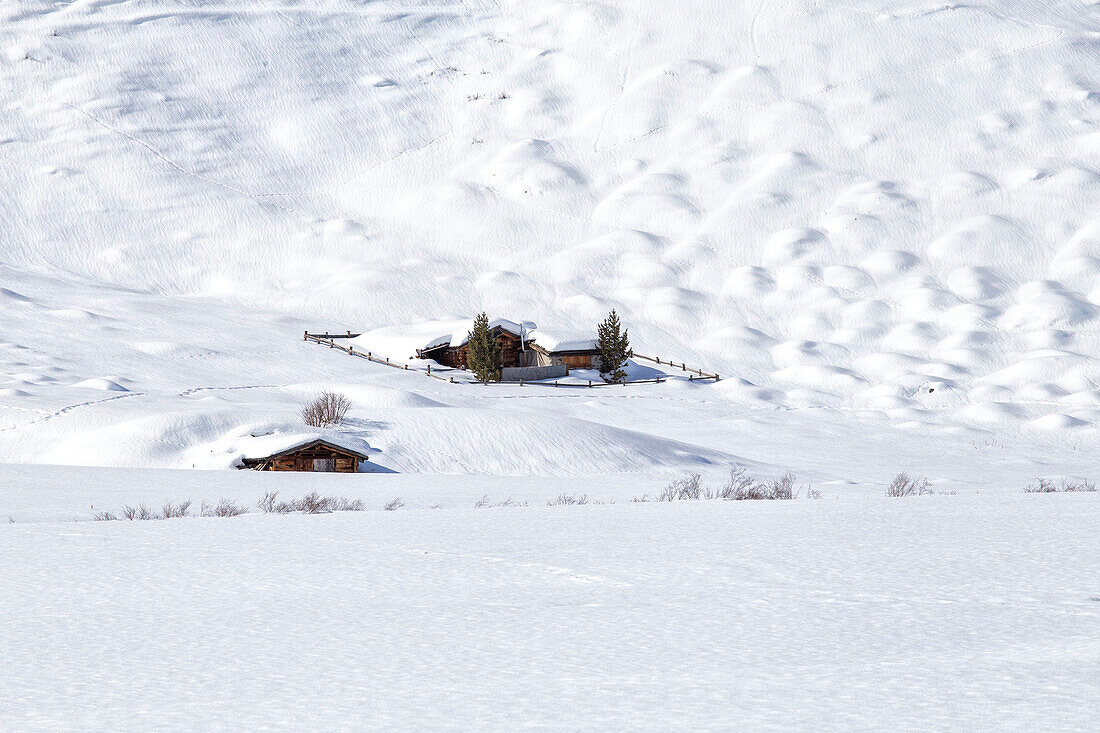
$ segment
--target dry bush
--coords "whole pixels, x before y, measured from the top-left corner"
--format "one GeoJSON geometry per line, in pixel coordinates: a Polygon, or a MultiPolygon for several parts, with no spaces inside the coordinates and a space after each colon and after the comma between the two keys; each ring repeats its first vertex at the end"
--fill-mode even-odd
{"type": "Polygon", "coordinates": [[[491,504],[489,500],[488,495],[485,495],[475,503],[474,508],[485,508],[490,506],[491,504]]]}
{"type": "Polygon", "coordinates": [[[161,518],[151,510],[146,504],[142,503],[137,506],[124,505],[122,512],[123,518],[132,521],[145,521],[161,518]]]}
{"type": "Polygon", "coordinates": [[[109,511],[102,511],[93,513],[93,521],[114,521],[119,519],[118,516],[109,511]]]}
{"type": "Polygon", "coordinates": [[[915,495],[933,494],[934,491],[926,477],[910,477],[908,473],[903,472],[896,475],[886,490],[886,497],[903,497],[915,495]]]}
{"type": "Polygon", "coordinates": [[[744,498],[744,494],[754,485],[754,480],[745,475],[747,469],[743,466],[738,466],[730,470],[730,477],[725,485],[715,490],[706,489],[703,498],[708,499],[732,500],[740,498],[744,498]]]}
{"type": "Polygon", "coordinates": [[[300,412],[301,418],[306,425],[325,428],[332,427],[343,422],[352,405],[351,400],[345,395],[328,391],[325,391],[301,407],[300,412]]]}
{"type": "Polygon", "coordinates": [[[1059,491],[1059,487],[1051,480],[1039,477],[1035,483],[1025,487],[1024,492],[1027,493],[1055,493],[1059,491]]]}
{"type": "Polygon", "coordinates": [[[258,508],[265,514],[274,513],[277,500],[278,492],[274,491],[275,492],[266,492],[262,498],[257,503],[258,508]]]}
{"type": "Polygon", "coordinates": [[[656,496],[656,501],[665,502],[688,500],[697,500],[703,497],[703,490],[701,484],[701,475],[692,472],[688,477],[674,481],[667,486],[663,491],[656,496]]]}
{"type": "Polygon", "coordinates": [[[233,500],[222,498],[216,504],[212,504],[204,500],[200,504],[200,517],[235,517],[247,513],[247,509],[239,505],[233,500]]]}
{"type": "Polygon", "coordinates": [[[788,470],[784,475],[771,481],[767,486],[767,499],[778,500],[792,500],[798,498],[799,492],[795,487],[795,476],[788,470]]]}
{"type": "Polygon", "coordinates": [[[322,497],[315,491],[308,494],[298,501],[296,507],[297,510],[307,514],[314,514],[332,511],[332,499],[329,497],[322,497]]]}
{"type": "Polygon", "coordinates": [[[399,498],[395,498],[383,506],[385,511],[395,511],[406,504],[399,498]]]}
{"type": "Polygon", "coordinates": [[[593,503],[586,494],[568,494],[562,493],[555,499],[547,503],[547,506],[584,505],[593,503]]]}
{"type": "Polygon", "coordinates": [[[808,499],[818,500],[822,498],[822,492],[807,485],[806,489],[807,493],[806,495],[808,499]]]}
{"type": "Polygon", "coordinates": [[[189,516],[189,509],[192,502],[189,498],[188,500],[174,504],[166,500],[162,508],[162,517],[166,519],[184,517],[189,516]]]}
{"type": "Polygon", "coordinates": [[[527,501],[521,502],[516,501],[512,497],[508,497],[506,500],[497,504],[496,507],[502,508],[519,507],[525,507],[530,505],[527,501]]]}
{"type": "Polygon", "coordinates": [[[346,497],[337,497],[333,499],[333,511],[362,511],[364,508],[364,502],[360,499],[350,499],[346,497]]]}
{"type": "Polygon", "coordinates": [[[1080,492],[1096,492],[1097,488],[1095,483],[1085,479],[1078,481],[1063,478],[1060,484],[1055,484],[1052,480],[1044,478],[1037,478],[1035,483],[1025,487],[1024,493],[1056,493],[1065,492],[1069,493],[1080,492]]]}
{"type": "Polygon", "coordinates": [[[300,499],[288,501],[278,501],[278,491],[267,493],[256,503],[263,513],[286,514],[299,511],[310,514],[323,513],[335,511],[361,511],[365,508],[362,499],[350,499],[346,497],[321,497],[317,492],[313,492],[300,499]]]}
{"type": "MultiPolygon", "coordinates": [[[[672,482],[660,493],[651,499],[648,494],[633,499],[634,503],[653,501],[665,502],[691,500],[792,500],[798,498],[799,490],[795,486],[795,476],[789,472],[780,477],[767,482],[759,482],[746,475],[746,467],[738,466],[730,471],[730,477],[724,485],[717,488],[703,487],[699,474],[694,473],[685,478],[672,482]]],[[[820,492],[814,492],[813,498],[820,498],[820,492]]]]}

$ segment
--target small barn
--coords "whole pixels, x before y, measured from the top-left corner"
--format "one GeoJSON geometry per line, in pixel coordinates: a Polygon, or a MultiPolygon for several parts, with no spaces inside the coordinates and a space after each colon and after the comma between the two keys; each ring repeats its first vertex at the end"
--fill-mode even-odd
{"type": "Polygon", "coordinates": [[[598,369],[601,364],[599,350],[596,345],[596,339],[582,334],[539,330],[536,340],[528,341],[527,347],[537,355],[530,366],[546,366],[563,365],[571,369],[598,369]]]}
{"type": "Polygon", "coordinates": [[[264,471],[336,472],[343,473],[358,473],[362,462],[369,460],[368,456],[356,450],[336,444],[325,439],[308,436],[291,445],[266,455],[244,455],[241,460],[242,468],[264,471]]]}

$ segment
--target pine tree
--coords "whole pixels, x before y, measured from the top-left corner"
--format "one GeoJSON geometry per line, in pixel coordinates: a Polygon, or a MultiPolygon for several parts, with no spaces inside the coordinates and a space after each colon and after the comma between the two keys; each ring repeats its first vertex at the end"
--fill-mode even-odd
{"type": "Polygon", "coordinates": [[[621,324],[616,312],[612,310],[604,321],[597,328],[598,339],[597,344],[600,354],[601,365],[600,369],[601,375],[606,382],[624,382],[627,374],[623,368],[630,354],[630,349],[627,330],[621,330],[621,324]]]}
{"type": "Polygon", "coordinates": [[[502,358],[500,346],[490,332],[487,314],[483,312],[475,318],[473,330],[468,333],[468,366],[480,382],[501,381],[501,372],[502,358]]]}

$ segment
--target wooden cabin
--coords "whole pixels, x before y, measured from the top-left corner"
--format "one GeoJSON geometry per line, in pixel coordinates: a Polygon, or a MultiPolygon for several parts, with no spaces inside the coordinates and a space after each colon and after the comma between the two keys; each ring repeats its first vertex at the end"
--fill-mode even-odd
{"type": "MultiPolygon", "coordinates": [[[[436,361],[445,366],[460,369],[467,369],[469,348],[468,339],[464,338],[461,343],[454,345],[449,341],[428,346],[415,352],[418,358],[436,361]]],[[[490,333],[500,347],[502,359],[501,367],[510,367],[529,366],[524,363],[523,347],[521,349],[521,336],[518,330],[498,321],[490,329],[490,333]]],[[[531,341],[527,338],[526,345],[530,346],[531,341]]]]}
{"type": "MultiPolygon", "coordinates": [[[[598,369],[600,365],[599,351],[595,346],[595,339],[583,338],[568,340],[537,332],[534,337],[521,335],[521,327],[514,322],[499,319],[490,323],[490,332],[500,346],[502,358],[501,366],[505,368],[551,366],[564,365],[572,369],[598,369]],[[537,339],[545,339],[546,345],[540,344],[537,339]]],[[[416,351],[417,358],[435,361],[444,366],[459,369],[468,369],[468,339],[464,335],[459,342],[457,336],[451,337],[444,336],[416,351]]]]}
{"type": "Polygon", "coordinates": [[[351,449],[337,445],[321,439],[312,439],[303,443],[260,458],[242,458],[243,467],[263,471],[337,472],[344,473],[358,473],[361,462],[369,460],[368,456],[351,449]]]}

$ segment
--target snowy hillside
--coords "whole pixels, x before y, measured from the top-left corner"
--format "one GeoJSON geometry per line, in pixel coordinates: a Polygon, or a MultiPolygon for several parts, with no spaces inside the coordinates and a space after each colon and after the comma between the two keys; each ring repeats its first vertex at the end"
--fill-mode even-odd
{"type": "Polygon", "coordinates": [[[1100,419],[1100,6],[1081,0],[941,4],[910,0],[693,2],[671,12],[666,2],[303,2],[225,3],[76,1],[8,3],[0,11],[0,461],[194,466],[193,452],[255,422],[293,420],[295,404],[319,384],[357,390],[359,414],[396,471],[615,473],[646,463],[765,462],[848,480],[859,469],[858,450],[834,471],[796,448],[788,454],[738,422],[783,408],[769,435],[799,426],[811,410],[857,434],[922,446],[1033,446],[1026,472],[1045,459],[1059,472],[1074,471],[1078,446],[1094,444],[1100,419]],[[547,396],[536,410],[388,373],[295,340],[304,328],[372,329],[487,312],[564,329],[589,328],[612,307],[619,309],[638,349],[691,362],[729,377],[715,386],[634,392],[683,406],[658,418],[627,395],[547,396]],[[480,443],[452,427],[509,422],[517,445],[490,459],[469,458],[480,443]],[[594,455],[590,446],[603,440],[622,449],[594,455]]]}
{"type": "Polygon", "coordinates": [[[1100,3],[1095,0],[566,0],[237,0],[18,0],[0,9],[0,729],[673,730],[1092,730],[1097,719],[1098,493],[1023,494],[1035,477],[1085,489],[1100,465],[1100,3]],[[628,371],[663,381],[604,387],[581,370],[567,386],[456,383],[409,357],[427,343],[459,342],[472,316],[536,322],[535,343],[563,348],[584,342],[613,307],[646,360],[628,371]],[[739,464],[756,480],[796,473],[798,501],[651,501],[670,481],[697,472],[709,488],[739,464]],[[236,472],[242,461],[320,438],[369,457],[362,474],[236,472]],[[297,410],[322,389],[352,400],[348,421],[329,431],[306,429],[297,410]],[[900,470],[928,478],[931,495],[887,499],[883,488],[900,470]],[[304,331],[362,334],[347,342],[399,368],[303,339],[304,331]],[[300,514],[314,490],[362,511],[300,514]],[[171,519],[129,522],[100,520],[166,502],[171,519]],[[722,376],[699,382],[668,359],[722,376]]]}

